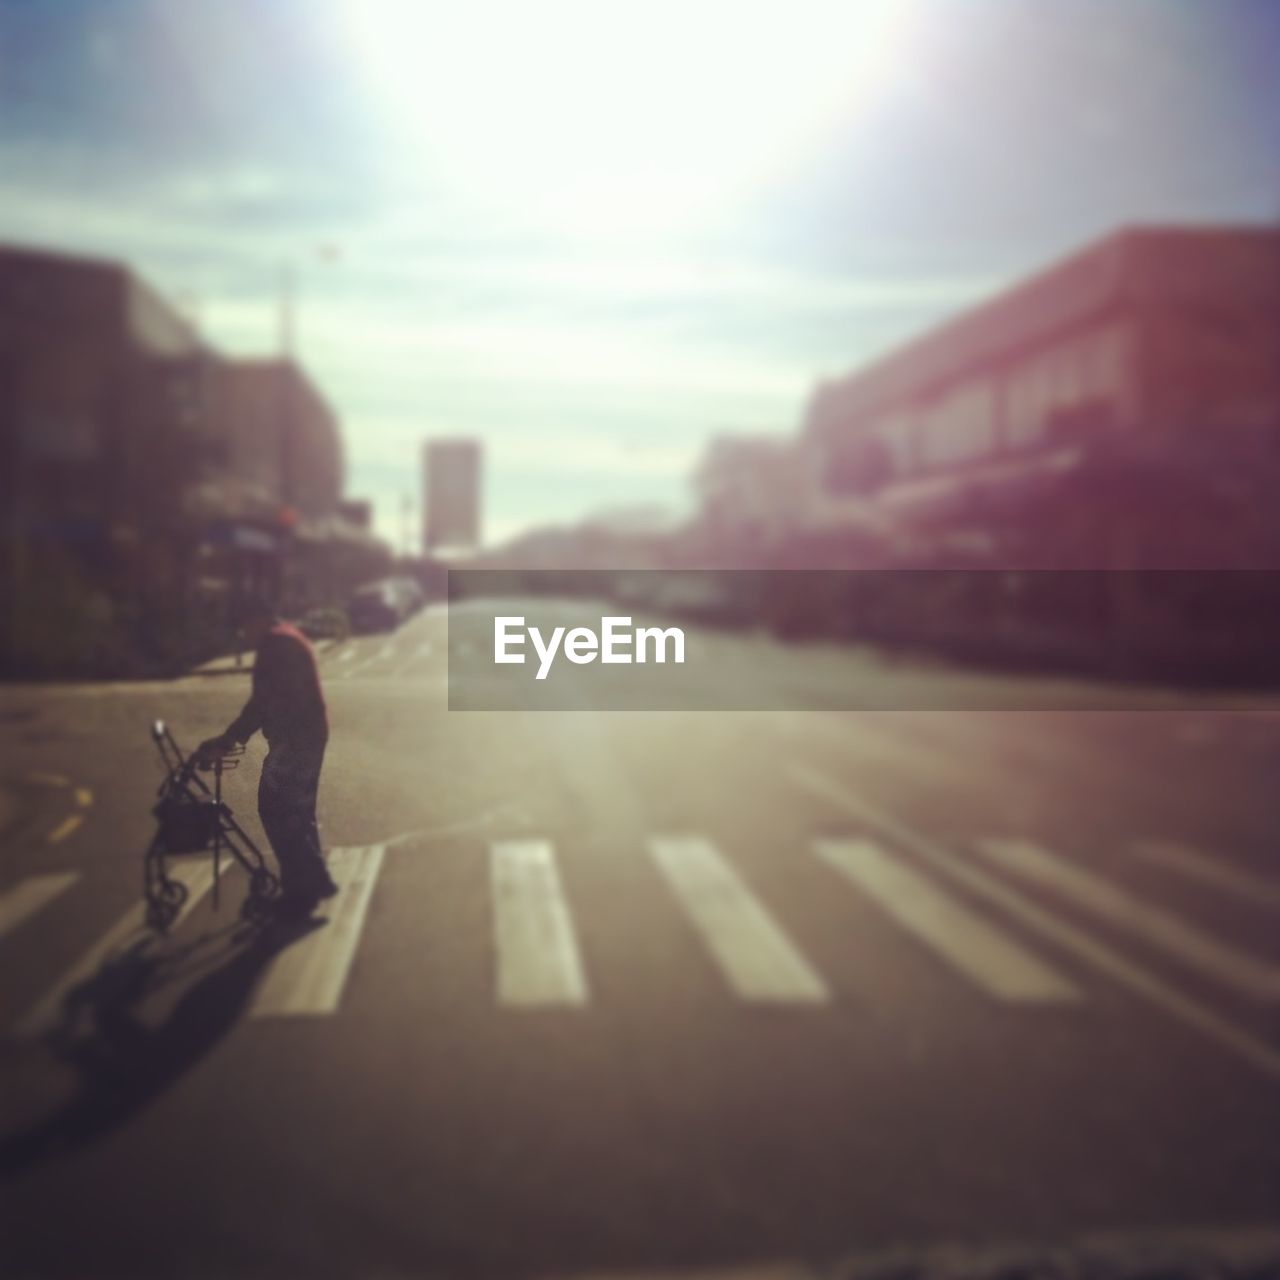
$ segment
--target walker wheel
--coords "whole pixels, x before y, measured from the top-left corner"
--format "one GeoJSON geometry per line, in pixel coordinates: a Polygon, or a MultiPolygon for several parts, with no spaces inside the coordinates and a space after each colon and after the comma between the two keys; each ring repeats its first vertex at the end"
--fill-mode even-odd
{"type": "Polygon", "coordinates": [[[165,879],[160,882],[158,893],[156,896],[168,906],[172,907],[176,911],[187,901],[188,893],[187,887],[180,881],[169,879],[165,879]]]}
{"type": "Polygon", "coordinates": [[[258,868],[252,872],[250,880],[250,897],[263,899],[273,897],[278,890],[279,885],[275,876],[264,868],[258,868]]]}
{"type": "Polygon", "coordinates": [[[147,923],[158,932],[165,932],[174,921],[188,896],[188,890],[180,881],[164,880],[159,882],[148,899],[147,923]]]}
{"type": "Polygon", "coordinates": [[[273,918],[272,902],[271,898],[251,893],[244,901],[241,908],[241,917],[250,924],[257,925],[264,924],[273,918]]]}
{"type": "Polygon", "coordinates": [[[264,868],[259,867],[250,874],[249,892],[243,903],[241,910],[242,918],[252,923],[262,923],[269,920],[272,916],[273,901],[279,889],[278,879],[264,868]]]}

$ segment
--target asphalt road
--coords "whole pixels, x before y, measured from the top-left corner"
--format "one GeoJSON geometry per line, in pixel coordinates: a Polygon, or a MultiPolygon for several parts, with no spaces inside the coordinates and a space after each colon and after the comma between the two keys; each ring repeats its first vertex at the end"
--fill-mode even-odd
{"type": "MultiPolygon", "coordinates": [[[[1147,711],[822,712],[819,687],[805,710],[758,712],[449,712],[446,694],[446,618],[428,610],[392,636],[359,638],[323,654],[333,733],[320,796],[323,833],[342,892],[321,926],[283,945],[236,925],[245,879],[233,870],[163,940],[133,929],[159,769],[147,727],[162,716],[188,745],[224,726],[247,693],[245,675],[199,676],[163,683],[0,690],[0,1026],[0,1223],[4,1276],[298,1276],[553,1275],[759,1268],[827,1270],[886,1249],[1072,1241],[1109,1233],[1169,1244],[1191,1229],[1223,1242],[1280,1227],[1280,853],[1280,715],[1161,695],[1147,711]]],[[[229,784],[229,801],[252,835],[259,741],[229,784]]],[[[776,655],[760,639],[715,638],[730,662],[763,671],[776,655]]],[[[824,679],[855,679],[866,659],[814,651],[824,679]]],[[[180,863],[198,890],[206,862],[180,863]]]]}

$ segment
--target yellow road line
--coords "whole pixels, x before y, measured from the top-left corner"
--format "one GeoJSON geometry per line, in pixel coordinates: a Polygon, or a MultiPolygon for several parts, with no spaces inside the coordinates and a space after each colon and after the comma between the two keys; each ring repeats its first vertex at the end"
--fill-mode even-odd
{"type": "Polygon", "coordinates": [[[91,789],[84,787],[80,787],[75,790],[75,800],[78,806],[82,808],[87,808],[91,806],[93,802],[93,793],[91,789]]]}
{"type": "Polygon", "coordinates": [[[60,843],[74,833],[82,824],[84,820],[84,815],[74,812],[48,834],[47,841],[52,844],[60,843]]]}

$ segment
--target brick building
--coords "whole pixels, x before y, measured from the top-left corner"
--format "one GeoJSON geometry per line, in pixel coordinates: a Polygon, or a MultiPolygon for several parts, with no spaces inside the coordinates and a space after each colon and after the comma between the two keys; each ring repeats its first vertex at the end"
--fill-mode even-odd
{"type": "Polygon", "coordinates": [[[0,249],[0,599],[4,609],[3,664],[11,669],[150,666],[180,662],[230,625],[238,595],[262,589],[300,604],[343,573],[352,578],[385,562],[385,548],[341,520],[342,456],[336,419],[300,369],[286,361],[227,361],[205,343],[190,324],[134,274],[118,264],[7,246],[0,249]]]}
{"type": "Polygon", "coordinates": [[[1205,555],[1221,557],[1269,536],[1255,483],[1280,474],[1280,229],[1149,229],[1118,232],[860,370],[820,385],[809,406],[799,441],[809,485],[804,520],[821,522],[870,507],[910,535],[947,532],[1023,554],[1036,544],[1053,563],[1108,563],[1120,540],[1141,559],[1177,565],[1205,555]]]}

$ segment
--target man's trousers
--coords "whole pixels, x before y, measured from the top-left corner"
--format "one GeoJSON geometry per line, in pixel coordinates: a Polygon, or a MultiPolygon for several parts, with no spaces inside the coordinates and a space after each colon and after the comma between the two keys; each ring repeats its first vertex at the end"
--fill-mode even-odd
{"type": "Polygon", "coordinates": [[[258,794],[259,815],[279,865],[283,890],[288,895],[308,895],[322,892],[331,884],[323,859],[316,817],[318,785],[327,739],[323,738],[272,742],[262,768],[258,794]]]}

